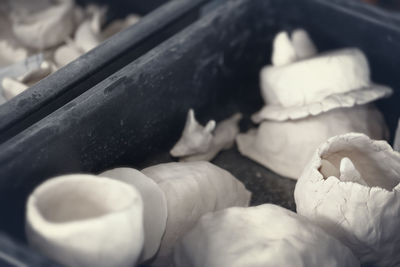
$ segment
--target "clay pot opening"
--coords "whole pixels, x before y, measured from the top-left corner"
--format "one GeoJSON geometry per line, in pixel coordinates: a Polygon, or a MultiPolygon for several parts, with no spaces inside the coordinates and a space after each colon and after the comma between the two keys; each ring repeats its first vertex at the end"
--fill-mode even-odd
{"type": "Polygon", "coordinates": [[[133,197],[126,185],[115,181],[110,181],[106,179],[95,179],[97,178],[84,179],[77,177],[68,177],[45,185],[39,192],[35,192],[34,199],[37,210],[44,220],[50,223],[64,223],[87,220],[122,211],[132,206],[133,197]]]}
{"type": "MultiPolygon", "coordinates": [[[[321,152],[322,165],[319,169],[320,173],[325,160],[334,166],[338,170],[338,175],[333,175],[339,179],[340,175],[339,171],[342,159],[346,157],[351,160],[355,168],[360,174],[362,181],[357,183],[365,182],[370,187],[377,187],[392,191],[400,182],[400,154],[392,150],[388,144],[384,145],[382,141],[372,142],[361,137],[359,142],[348,142],[348,140],[342,140],[331,144],[328,148],[321,152]]],[[[324,175],[325,179],[329,177],[324,175]]]]}

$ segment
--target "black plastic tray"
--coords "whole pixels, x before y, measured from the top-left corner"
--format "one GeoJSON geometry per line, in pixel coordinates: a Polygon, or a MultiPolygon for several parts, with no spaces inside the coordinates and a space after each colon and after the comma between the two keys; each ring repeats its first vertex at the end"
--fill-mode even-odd
{"type": "MultiPolygon", "coordinates": [[[[117,166],[129,166],[138,168],[173,160],[167,152],[179,137],[184,124],[187,110],[191,107],[195,109],[202,123],[211,118],[220,120],[239,110],[246,115],[240,126],[244,132],[251,124],[248,117],[262,106],[258,83],[258,74],[261,67],[269,62],[272,38],[279,30],[303,27],[309,31],[320,50],[352,46],[357,46],[365,52],[370,60],[374,81],[392,86],[395,90],[394,97],[378,102],[393,133],[400,111],[396,104],[399,100],[397,89],[400,85],[400,78],[395,67],[400,65],[400,50],[395,49],[400,42],[400,22],[396,15],[356,2],[344,0],[331,1],[323,0],[231,0],[213,9],[208,8],[202,18],[54,112],[0,145],[0,213],[7,214],[0,222],[0,228],[15,238],[23,239],[24,206],[27,196],[36,185],[54,175],[76,172],[98,172],[117,166]]],[[[253,193],[252,204],[271,202],[295,210],[293,192],[295,181],[282,177],[241,156],[235,148],[219,155],[213,162],[230,171],[243,182],[253,193]]]]}
{"type": "Polygon", "coordinates": [[[111,17],[121,17],[130,12],[146,15],[138,23],[115,35],[96,48],[80,57],[55,73],[42,80],[21,94],[0,106],[0,143],[5,141],[71,100],[146,52],[198,18],[198,7],[209,0],[179,0],[171,1],[163,0],[107,1],[103,0],[95,1],[84,0],[79,2],[95,2],[106,3],[110,8],[111,17]]]}
{"type": "Polygon", "coordinates": [[[26,266],[33,267],[60,267],[60,265],[46,258],[22,244],[21,243],[17,243],[2,233],[0,233],[0,266],[5,267],[22,267],[26,266]]]}

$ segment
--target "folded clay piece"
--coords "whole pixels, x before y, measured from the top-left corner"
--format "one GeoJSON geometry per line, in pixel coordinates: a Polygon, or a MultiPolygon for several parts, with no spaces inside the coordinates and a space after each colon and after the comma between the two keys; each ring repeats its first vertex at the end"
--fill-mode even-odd
{"type": "Polygon", "coordinates": [[[36,1],[24,0],[22,1],[11,1],[11,18],[13,31],[18,40],[25,46],[33,49],[42,50],[61,44],[63,42],[70,36],[74,29],[74,0],[57,0],[53,1],[47,0],[36,1]]]}
{"type": "Polygon", "coordinates": [[[330,236],[321,229],[302,216],[278,206],[270,204],[265,204],[259,206],[244,208],[235,207],[204,215],[199,221],[182,239],[174,249],[174,261],[176,267],[184,267],[188,266],[195,267],[220,267],[224,266],[237,267],[291,266],[302,267],[355,267],[361,265],[349,249],[334,238],[330,236]]]}
{"type": "Polygon", "coordinates": [[[400,266],[400,235],[396,234],[400,226],[400,154],[396,152],[384,141],[375,141],[362,134],[351,133],[333,137],[319,147],[298,181],[295,190],[295,199],[298,213],[307,217],[326,231],[340,240],[352,250],[362,263],[369,266],[388,267],[400,266]]]}
{"type": "Polygon", "coordinates": [[[297,30],[292,35],[291,41],[286,33],[279,33],[274,42],[272,59],[278,55],[281,59],[286,51],[290,51],[290,59],[280,60],[278,65],[268,66],[264,67],[261,72],[261,92],[266,104],[261,110],[252,116],[252,120],[256,123],[261,123],[258,130],[252,129],[246,134],[238,135],[237,140],[239,151],[244,155],[273,170],[279,174],[292,178],[297,179],[316,148],[330,137],[350,132],[359,132],[367,134],[373,138],[380,139],[388,137],[385,123],[382,116],[375,106],[367,104],[380,98],[389,96],[392,92],[391,88],[371,83],[368,61],[361,50],[354,48],[348,48],[316,55],[316,49],[306,32],[302,30],[297,30]]]}
{"type": "Polygon", "coordinates": [[[234,206],[248,206],[250,200],[251,194],[244,186],[241,182],[228,172],[208,162],[187,162],[183,163],[169,163],[156,165],[142,170],[142,173],[154,180],[159,186],[164,193],[167,201],[168,215],[166,229],[165,233],[162,239],[160,249],[152,266],[168,266],[172,260],[171,258],[172,248],[181,237],[194,226],[200,217],[208,212],[215,211],[234,206]]]}
{"type": "Polygon", "coordinates": [[[333,136],[350,132],[359,132],[364,133],[375,139],[385,139],[389,135],[382,115],[373,104],[369,104],[348,109],[337,109],[312,117],[308,117],[298,120],[291,120],[283,122],[271,121],[263,121],[260,125],[258,129],[252,129],[244,134],[239,134],[236,140],[240,152],[251,159],[259,163],[284,176],[295,179],[299,178],[305,166],[315,152],[315,149],[329,138],[333,136]]]}
{"type": "Polygon", "coordinates": [[[191,108],[188,113],[187,119],[184,130],[180,139],[171,150],[170,154],[175,157],[179,157],[181,161],[210,161],[222,150],[228,149],[233,146],[236,137],[240,130],[238,124],[243,114],[237,113],[227,119],[222,121],[215,126],[215,121],[211,120],[205,127],[201,126],[196,120],[194,116],[194,112],[191,108]]]}
{"type": "Polygon", "coordinates": [[[108,170],[98,175],[100,176],[115,179],[129,184],[138,190],[143,200],[143,211],[144,233],[145,240],[143,250],[140,257],[139,262],[145,261],[153,257],[158,250],[161,242],[161,239],[165,231],[168,212],[167,209],[167,204],[165,196],[163,192],[157,184],[151,179],[139,171],[131,168],[114,168],[116,169],[108,170]]]}
{"type": "Polygon", "coordinates": [[[66,266],[102,266],[106,267],[113,266],[129,267],[134,266],[142,249],[144,240],[142,211],[143,205],[139,192],[132,187],[122,182],[106,178],[101,179],[91,175],[78,174],[57,177],[45,182],[35,189],[28,199],[26,215],[26,233],[30,244],[43,254],[66,266]]]}

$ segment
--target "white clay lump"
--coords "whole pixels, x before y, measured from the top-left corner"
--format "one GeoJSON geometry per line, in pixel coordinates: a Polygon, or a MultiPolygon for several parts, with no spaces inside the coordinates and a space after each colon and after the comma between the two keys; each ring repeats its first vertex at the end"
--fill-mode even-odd
{"type": "Polygon", "coordinates": [[[260,111],[252,115],[252,120],[260,126],[256,129],[250,129],[247,133],[239,134],[236,139],[240,153],[283,176],[298,179],[303,169],[318,146],[329,138],[333,136],[350,132],[360,132],[366,134],[375,139],[388,139],[388,133],[387,126],[381,113],[371,102],[383,97],[387,97],[392,93],[392,89],[385,86],[374,84],[370,81],[370,73],[367,58],[361,50],[354,48],[349,48],[318,54],[316,49],[308,35],[304,30],[295,30],[290,40],[286,32],[278,33],[274,41],[272,60],[274,65],[266,66],[260,72],[261,90],[265,105],[260,111]],[[283,58],[287,53],[290,57],[276,61],[276,57],[283,58]]]}
{"type": "Polygon", "coordinates": [[[171,150],[170,154],[175,157],[179,157],[180,161],[210,161],[222,150],[228,149],[232,147],[235,141],[235,139],[240,130],[238,124],[242,116],[240,113],[236,113],[229,118],[222,121],[216,125],[215,120],[210,120],[204,127],[198,123],[195,117],[193,109],[189,109],[184,129],[181,137],[171,150]]]}
{"type": "Polygon", "coordinates": [[[142,250],[144,241],[143,226],[143,204],[139,191],[123,182],[107,178],[99,178],[93,175],[77,174],[57,177],[49,180],[37,187],[28,199],[26,213],[26,232],[29,243],[36,249],[45,255],[66,266],[81,267],[93,266],[116,267],[131,267],[135,265],[142,250]]]}
{"type": "Polygon", "coordinates": [[[295,193],[295,199],[298,213],[307,217],[326,231],[337,238],[350,248],[364,265],[381,267],[391,267],[400,266],[400,236],[398,232],[400,224],[400,154],[392,149],[386,141],[374,141],[365,135],[356,133],[347,134],[333,137],[320,146],[310,161],[296,184],[295,193]]]}
{"type": "Polygon", "coordinates": [[[160,248],[153,263],[154,266],[167,266],[167,262],[171,262],[171,255],[173,247],[180,239],[183,235],[193,227],[200,217],[209,212],[223,209],[234,206],[240,206],[245,207],[249,205],[251,194],[244,186],[241,182],[228,172],[208,162],[201,161],[197,162],[185,162],[160,164],[143,169],[142,173],[155,181],[164,193],[167,201],[168,215],[165,233],[161,242],[160,248]]]}
{"type": "Polygon", "coordinates": [[[117,168],[103,172],[98,176],[112,178],[127,183],[140,192],[144,205],[144,248],[139,262],[151,262],[153,266],[163,266],[172,261],[171,256],[172,248],[187,231],[191,229],[200,217],[208,212],[214,211],[233,206],[248,206],[251,194],[243,185],[243,184],[228,172],[208,162],[181,162],[177,163],[168,163],[152,166],[140,171],[130,168],[117,168]]]}
{"type": "Polygon", "coordinates": [[[302,216],[281,207],[270,204],[266,204],[249,208],[235,207],[204,215],[199,221],[181,240],[174,250],[174,261],[176,267],[222,267],[226,266],[235,267],[293,266],[298,267],[356,267],[361,265],[353,254],[347,247],[302,216]]]}

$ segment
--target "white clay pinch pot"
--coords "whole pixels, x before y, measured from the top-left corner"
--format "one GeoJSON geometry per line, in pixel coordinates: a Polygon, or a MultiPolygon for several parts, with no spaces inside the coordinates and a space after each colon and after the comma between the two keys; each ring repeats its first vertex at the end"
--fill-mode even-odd
{"type": "Polygon", "coordinates": [[[139,193],[132,187],[121,182],[106,178],[101,179],[93,175],[77,174],[57,177],[49,180],[38,186],[29,197],[27,204],[26,217],[26,231],[29,242],[33,247],[45,255],[66,266],[101,266],[108,267],[113,266],[130,267],[135,264],[143,247],[143,239],[142,200],[139,193]]]}
{"type": "Polygon", "coordinates": [[[361,261],[361,263],[381,267],[389,267],[400,266],[400,236],[398,232],[400,224],[400,154],[396,152],[384,141],[375,141],[362,134],[350,133],[331,138],[319,148],[299,179],[295,189],[295,199],[298,213],[307,217],[348,246],[361,261]]]}

